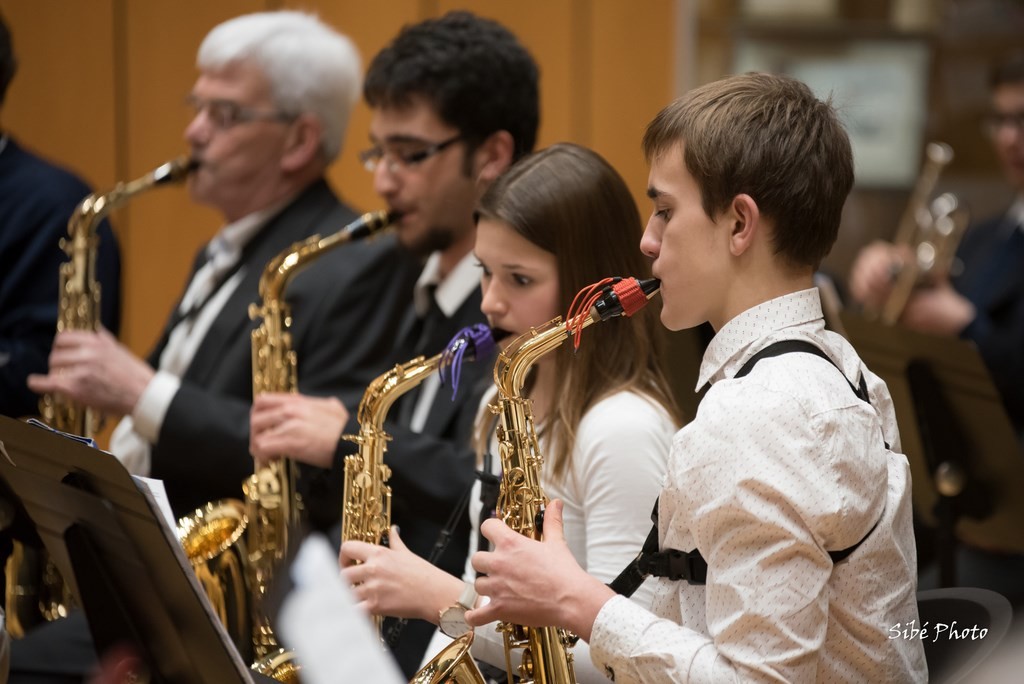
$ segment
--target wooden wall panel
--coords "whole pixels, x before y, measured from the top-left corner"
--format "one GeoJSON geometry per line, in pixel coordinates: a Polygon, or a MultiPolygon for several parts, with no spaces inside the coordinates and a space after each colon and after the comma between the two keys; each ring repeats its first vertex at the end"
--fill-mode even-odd
{"type": "MultiPolygon", "coordinates": [[[[375,4],[352,0],[102,0],[56,3],[33,0],[0,0],[0,7],[11,27],[22,64],[3,114],[3,124],[31,146],[77,170],[98,189],[109,189],[115,181],[135,178],[186,149],[182,135],[189,118],[182,102],[195,78],[194,59],[200,41],[214,24],[241,13],[286,7],[311,10],[352,38],[366,63],[403,25],[461,7],[498,20],[514,31],[541,64],[541,114],[540,147],[564,140],[592,146],[614,163],[641,200],[647,173],[638,149],[640,130],[670,96],[673,0],[627,3],[616,0],[392,0],[375,4]]],[[[191,204],[184,188],[163,188],[139,197],[112,218],[123,248],[124,269],[122,338],[139,354],[147,353],[182,286],[195,251],[221,224],[216,212],[191,204]]],[[[349,202],[364,210],[382,206],[355,154],[367,144],[369,110],[360,102],[351,121],[342,157],[330,171],[330,179],[349,202]]]]}
{"type": "Polygon", "coordinates": [[[597,0],[591,4],[589,29],[590,43],[589,70],[592,80],[587,106],[590,114],[591,147],[603,155],[622,175],[631,189],[643,216],[648,215],[650,202],[646,197],[647,165],[641,153],[641,139],[646,125],[673,97],[674,80],[673,63],[674,12],[675,0],[647,0],[643,2],[624,3],[617,0],[597,0]]]}
{"type": "Polygon", "coordinates": [[[8,94],[2,115],[3,127],[29,147],[75,171],[96,188],[109,186],[117,176],[111,152],[115,139],[115,124],[111,114],[115,102],[112,0],[55,4],[30,0],[2,0],[0,8],[11,32],[19,68],[8,94]]]}
{"type": "MultiPolygon", "coordinates": [[[[195,55],[202,40],[211,27],[235,15],[267,9],[266,0],[177,0],[173,2],[133,2],[118,0],[118,25],[123,43],[121,88],[124,101],[124,123],[120,128],[124,178],[135,178],[173,157],[188,151],[182,135],[190,119],[183,102],[196,77],[195,55]]],[[[213,235],[221,223],[221,217],[211,209],[192,204],[184,187],[155,189],[133,201],[122,213],[125,328],[121,337],[138,353],[147,354],[159,335],[167,315],[182,290],[196,249],[213,235]]]]}

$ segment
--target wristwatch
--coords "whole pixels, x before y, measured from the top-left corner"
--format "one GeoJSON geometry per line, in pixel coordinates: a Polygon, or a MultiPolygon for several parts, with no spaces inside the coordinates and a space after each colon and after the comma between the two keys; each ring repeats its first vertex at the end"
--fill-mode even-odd
{"type": "Polygon", "coordinates": [[[440,612],[439,617],[439,627],[441,632],[450,637],[457,638],[467,633],[473,629],[465,622],[465,612],[473,608],[477,598],[477,593],[473,584],[465,581],[463,590],[456,603],[440,612]]]}

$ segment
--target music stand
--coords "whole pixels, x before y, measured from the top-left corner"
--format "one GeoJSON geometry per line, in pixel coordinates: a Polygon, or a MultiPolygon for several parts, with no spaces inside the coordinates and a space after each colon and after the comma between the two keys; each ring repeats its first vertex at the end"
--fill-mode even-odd
{"type": "Polygon", "coordinates": [[[983,548],[995,548],[1007,552],[1024,553],[1024,534],[1020,534],[1024,515],[1024,471],[1018,441],[990,375],[973,344],[960,339],[923,334],[897,326],[887,326],[848,312],[841,315],[848,338],[868,367],[886,382],[894,403],[901,436],[902,450],[909,460],[913,481],[914,507],[923,521],[936,527],[940,582],[944,586],[955,586],[955,544],[958,539],[983,548]]]}
{"type": "Polygon", "coordinates": [[[148,666],[152,681],[173,684],[248,683],[267,680],[250,672],[212,611],[172,530],[165,524],[151,496],[143,491],[114,456],[46,430],[0,416],[0,460],[0,491],[0,496],[10,497],[19,516],[27,516],[52,559],[84,609],[98,654],[115,645],[128,643],[148,666]]]}

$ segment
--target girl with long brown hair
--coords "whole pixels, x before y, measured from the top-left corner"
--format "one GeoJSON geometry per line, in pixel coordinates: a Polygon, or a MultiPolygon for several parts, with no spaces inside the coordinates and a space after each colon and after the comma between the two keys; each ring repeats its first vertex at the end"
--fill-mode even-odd
{"type": "MultiPolygon", "coordinates": [[[[531,401],[545,466],[542,485],[547,496],[564,500],[565,537],[575,558],[592,574],[610,581],[637,554],[650,526],[650,513],[665,472],[670,441],[681,420],[659,366],[661,331],[655,310],[647,308],[629,319],[616,319],[588,329],[583,345],[575,353],[568,343],[537,361],[524,391],[531,401]]],[[[481,265],[482,309],[497,337],[521,334],[567,312],[577,291],[608,276],[649,277],[650,265],[638,248],[642,230],[638,209],[621,177],[596,153],[572,144],[558,144],[524,159],[493,184],[480,201],[475,253],[481,265]]],[[[443,572],[407,550],[395,530],[389,548],[348,541],[341,547],[344,572],[367,609],[376,614],[439,621],[439,616],[473,604],[470,569],[462,580],[443,572]]],[[[497,471],[493,413],[482,407],[480,415],[480,466],[484,473],[497,471]]],[[[491,626],[477,629],[473,656],[497,666],[504,666],[502,639],[491,626]]],[[[576,675],[581,682],[606,680],[590,663],[582,641],[576,648],[576,675]]],[[[473,495],[470,510],[474,531],[491,503],[473,495]]],[[[651,598],[642,588],[633,597],[642,604],[651,598]]],[[[455,636],[457,620],[441,626],[455,636]]],[[[441,643],[435,640],[427,655],[436,653],[441,643]]]]}

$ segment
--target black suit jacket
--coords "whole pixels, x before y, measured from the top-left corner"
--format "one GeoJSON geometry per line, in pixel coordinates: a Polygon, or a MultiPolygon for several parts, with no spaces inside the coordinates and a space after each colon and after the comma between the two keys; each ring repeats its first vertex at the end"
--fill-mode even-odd
{"type": "MultiPolygon", "coordinates": [[[[252,398],[251,332],[260,322],[249,320],[249,304],[259,301],[257,285],[266,263],[277,254],[311,234],[331,234],[356,218],[355,212],[340,203],[322,179],[312,185],[266,225],[247,247],[243,257],[244,277],[200,345],[169,408],[152,451],[152,477],[163,479],[173,510],[180,516],[213,499],[241,496],[241,482],[254,471],[249,448],[249,414],[252,398]]],[[[357,402],[368,382],[383,369],[404,308],[409,299],[420,265],[389,236],[345,245],[323,254],[288,285],[285,295],[292,308],[292,343],[296,354],[299,392],[314,395],[336,395],[349,406],[357,402]]],[[[167,341],[168,327],[150,358],[154,365],[167,341]]]]}
{"type": "Polygon", "coordinates": [[[1002,397],[1010,418],[1019,435],[1024,437],[1024,236],[1019,235],[1020,229],[1003,216],[980,223],[967,231],[957,253],[963,267],[961,275],[953,279],[953,286],[976,306],[976,319],[962,333],[962,337],[972,340],[977,346],[1002,397]]]}
{"type": "MultiPolygon", "coordinates": [[[[401,397],[390,410],[384,428],[392,438],[384,460],[392,471],[389,483],[392,489],[392,523],[400,528],[402,540],[417,555],[428,558],[455,512],[450,540],[435,565],[461,578],[468,551],[468,515],[458,510],[474,482],[476,457],[472,445],[477,410],[483,393],[489,385],[486,380],[493,372],[494,360],[492,356],[463,364],[458,393],[453,401],[450,386],[442,386],[434,398],[422,431],[414,432],[399,417],[406,413],[401,404],[417,400],[414,392],[401,397]]],[[[486,321],[480,310],[481,294],[478,287],[443,324],[436,327],[420,346],[428,356],[441,352],[454,335],[467,326],[486,321]]],[[[412,619],[403,629],[393,651],[407,677],[415,674],[434,629],[432,624],[412,619]]],[[[332,474],[343,480],[344,456],[355,452],[355,445],[342,441],[339,445],[332,474]]],[[[392,364],[406,362],[416,354],[401,343],[393,352],[392,364]]],[[[415,314],[410,304],[405,316],[403,330],[411,327],[415,314]]],[[[358,433],[358,423],[352,419],[345,432],[358,433]]]]}

